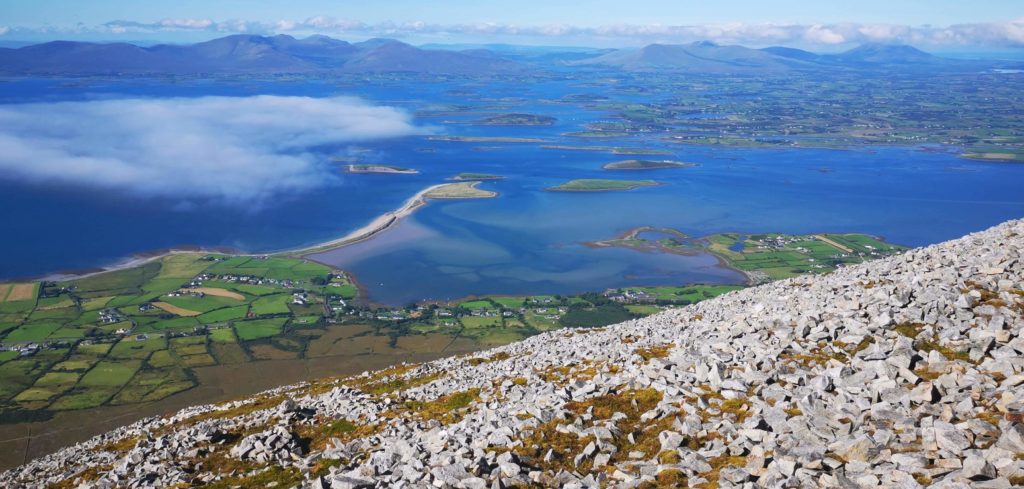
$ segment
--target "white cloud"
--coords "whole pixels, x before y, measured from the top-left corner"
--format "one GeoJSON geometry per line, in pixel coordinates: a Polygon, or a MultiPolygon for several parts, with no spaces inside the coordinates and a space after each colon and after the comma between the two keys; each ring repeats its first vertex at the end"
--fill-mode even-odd
{"type": "Polygon", "coordinates": [[[196,198],[209,199],[232,205],[258,205],[274,195],[314,188],[337,182],[336,170],[308,150],[315,146],[404,136],[424,132],[411,124],[409,114],[393,108],[370,105],[355,98],[324,98],[256,96],[243,98],[209,97],[186,99],[130,99],[0,106],[0,178],[89,186],[147,196],[178,198],[184,201],[196,198]]]}
{"type": "Polygon", "coordinates": [[[803,39],[812,44],[824,44],[828,45],[835,44],[841,44],[847,41],[846,39],[842,34],[838,33],[831,29],[820,25],[812,25],[803,33],[803,39]]]}
{"type": "Polygon", "coordinates": [[[10,33],[10,29],[9,27],[0,25],[0,36],[6,35],[9,31],[10,33]]]}

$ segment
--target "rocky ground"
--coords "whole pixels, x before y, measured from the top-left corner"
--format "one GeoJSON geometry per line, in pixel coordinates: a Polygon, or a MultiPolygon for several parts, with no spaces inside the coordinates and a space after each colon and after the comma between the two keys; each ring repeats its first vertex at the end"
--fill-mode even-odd
{"type": "Polygon", "coordinates": [[[735,292],[692,306],[605,328],[551,332],[481,354],[278,388],[242,401],[186,409],[171,417],[147,419],[1,474],[2,487],[164,487],[173,486],[347,488],[380,487],[498,488],[503,487],[1007,487],[1024,484],[1024,290],[1024,221],[1014,221],[964,238],[822,276],[797,278],[735,292]]]}

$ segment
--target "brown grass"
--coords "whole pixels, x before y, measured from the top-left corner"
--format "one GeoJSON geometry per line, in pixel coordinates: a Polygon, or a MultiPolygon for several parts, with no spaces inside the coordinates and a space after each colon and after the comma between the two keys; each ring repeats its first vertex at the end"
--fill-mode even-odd
{"type": "Polygon", "coordinates": [[[924,329],[924,325],[917,323],[901,323],[894,328],[895,331],[901,335],[912,339],[916,338],[919,333],[924,329]]]}
{"type": "Polygon", "coordinates": [[[22,283],[18,284],[12,284],[9,292],[5,300],[7,302],[19,301],[35,299],[35,283],[22,283]]]}
{"type": "Polygon", "coordinates": [[[465,360],[468,364],[476,366],[485,363],[491,363],[497,361],[507,360],[512,356],[506,352],[499,352],[487,357],[476,357],[465,360]]]}
{"type": "Polygon", "coordinates": [[[320,418],[315,424],[300,426],[297,431],[298,436],[307,442],[311,450],[324,450],[331,439],[337,439],[342,443],[347,443],[357,439],[366,438],[382,431],[386,424],[381,423],[375,424],[357,424],[344,419],[338,419],[332,420],[320,418]]]}
{"type": "MultiPolygon", "coordinates": [[[[662,394],[654,389],[624,390],[583,401],[568,402],[564,408],[571,413],[569,418],[591,412],[594,420],[606,420],[619,411],[627,416],[616,424],[618,431],[610,441],[618,450],[611,460],[612,465],[628,456],[629,451],[643,451],[649,458],[658,455],[660,451],[659,433],[671,427],[673,416],[655,422],[641,423],[640,416],[656,406],[662,400],[662,394]],[[627,437],[632,432],[636,444],[630,444],[627,437]]],[[[531,464],[546,470],[556,470],[589,471],[592,460],[583,461],[579,467],[573,466],[573,458],[594,439],[590,437],[579,438],[576,434],[561,433],[557,429],[557,424],[571,424],[572,419],[551,421],[538,426],[524,438],[522,446],[515,448],[516,453],[531,460],[531,464]],[[546,463],[542,458],[550,448],[553,452],[554,458],[546,463]]]]}
{"type": "Polygon", "coordinates": [[[672,345],[670,344],[663,344],[649,347],[636,349],[635,353],[639,354],[646,362],[654,358],[664,358],[668,356],[672,345]]]}
{"type": "Polygon", "coordinates": [[[469,406],[480,399],[479,395],[480,390],[475,388],[469,390],[452,393],[431,401],[406,401],[405,406],[416,416],[425,420],[435,420],[445,424],[457,423],[464,417],[469,406]]]}
{"type": "Polygon", "coordinates": [[[703,489],[714,489],[719,487],[720,470],[730,466],[743,467],[746,463],[747,457],[743,456],[732,456],[722,455],[724,456],[715,457],[707,461],[712,468],[710,471],[700,474],[700,476],[708,480],[708,482],[699,486],[697,486],[703,489]]]}
{"type": "Polygon", "coordinates": [[[96,481],[104,474],[113,469],[113,465],[108,464],[91,467],[74,476],[69,477],[59,482],[53,484],[47,485],[47,489],[73,489],[79,487],[82,483],[96,481]]]}
{"type": "Polygon", "coordinates": [[[225,289],[212,287],[201,287],[199,288],[189,289],[184,292],[203,293],[207,295],[222,297],[242,301],[247,300],[244,296],[236,292],[225,289]]]}
{"type": "Polygon", "coordinates": [[[300,471],[295,468],[283,468],[276,465],[272,465],[267,469],[252,475],[245,475],[226,478],[201,486],[210,489],[233,489],[241,487],[252,488],[257,488],[276,487],[283,488],[296,487],[302,483],[304,478],[300,471]]]}
{"type": "Polygon", "coordinates": [[[200,315],[202,313],[186,309],[168,303],[162,302],[153,302],[152,305],[165,311],[179,316],[186,317],[192,317],[200,315]]]}
{"type": "Polygon", "coordinates": [[[411,377],[407,377],[400,375],[389,380],[370,383],[360,387],[363,392],[375,395],[382,395],[426,384],[440,378],[446,374],[440,372],[433,372],[433,373],[411,377]]]}

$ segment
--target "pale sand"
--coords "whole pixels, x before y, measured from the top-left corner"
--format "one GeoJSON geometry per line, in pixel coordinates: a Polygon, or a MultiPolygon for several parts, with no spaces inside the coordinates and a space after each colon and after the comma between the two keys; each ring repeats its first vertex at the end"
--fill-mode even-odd
{"type": "MultiPolygon", "coordinates": [[[[402,219],[410,215],[416,210],[427,203],[426,194],[434,190],[450,184],[442,183],[422,189],[411,197],[398,209],[380,215],[364,226],[349,233],[343,237],[306,247],[267,253],[235,253],[217,252],[225,255],[242,256],[292,255],[303,257],[307,255],[346,246],[366,240],[388,229],[402,219]]],[[[163,258],[174,254],[214,252],[193,249],[185,250],[173,250],[153,255],[137,256],[99,270],[83,274],[63,273],[51,274],[42,279],[58,281],[86,278],[104,273],[137,267],[163,258]]]]}

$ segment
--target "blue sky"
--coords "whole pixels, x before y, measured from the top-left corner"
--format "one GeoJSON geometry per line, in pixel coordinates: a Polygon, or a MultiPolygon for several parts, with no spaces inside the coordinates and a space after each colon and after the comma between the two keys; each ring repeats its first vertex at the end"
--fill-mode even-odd
{"type": "Polygon", "coordinates": [[[553,0],[523,0],[499,2],[494,0],[293,0],[288,2],[259,0],[4,0],[5,6],[0,9],[0,39],[86,38],[99,39],[199,40],[235,32],[308,34],[317,32],[353,40],[381,35],[417,42],[514,42],[554,44],[629,45],[658,40],[684,40],[701,36],[751,44],[826,45],[856,43],[868,38],[912,40],[927,44],[1012,46],[1024,44],[1024,3],[1019,0],[866,0],[855,1],[808,0],[617,0],[575,1],[553,0]]]}

